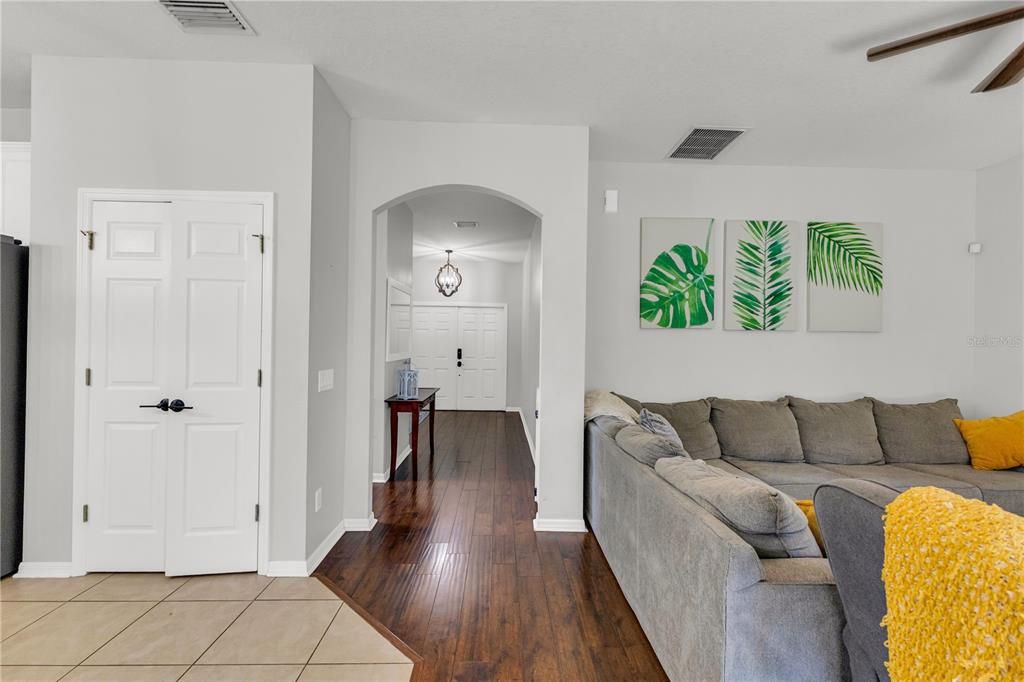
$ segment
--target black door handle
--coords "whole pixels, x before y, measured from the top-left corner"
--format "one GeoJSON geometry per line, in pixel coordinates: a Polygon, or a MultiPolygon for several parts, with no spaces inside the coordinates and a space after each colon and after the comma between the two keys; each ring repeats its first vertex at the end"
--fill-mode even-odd
{"type": "Polygon", "coordinates": [[[168,408],[172,411],[176,413],[180,412],[184,410],[188,410],[193,409],[193,406],[186,406],[184,402],[180,399],[175,399],[169,402],[168,408]]]}
{"type": "Polygon", "coordinates": [[[169,409],[169,400],[165,398],[161,400],[160,399],[159,403],[151,405],[139,405],[140,408],[154,408],[159,409],[165,412],[169,409]]]}

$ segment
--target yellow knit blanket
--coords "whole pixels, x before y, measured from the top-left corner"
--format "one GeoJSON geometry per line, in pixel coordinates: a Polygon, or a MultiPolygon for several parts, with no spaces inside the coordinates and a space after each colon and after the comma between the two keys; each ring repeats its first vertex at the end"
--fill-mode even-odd
{"type": "Polygon", "coordinates": [[[978,500],[969,500],[938,488],[920,487],[901,493],[885,510],[885,556],[882,576],[886,591],[887,613],[881,624],[888,626],[889,671],[893,682],[953,680],[1024,680],[1024,518],[978,500]]]}

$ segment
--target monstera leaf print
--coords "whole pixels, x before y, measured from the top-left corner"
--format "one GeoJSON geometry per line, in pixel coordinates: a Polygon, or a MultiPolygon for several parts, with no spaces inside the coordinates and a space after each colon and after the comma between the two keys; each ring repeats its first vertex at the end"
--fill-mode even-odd
{"type": "Polygon", "coordinates": [[[813,222],[808,224],[808,255],[807,270],[809,282],[822,286],[858,291],[878,296],[883,287],[882,261],[873,244],[862,228],[855,224],[843,222],[813,222]]]}
{"type": "Polygon", "coordinates": [[[789,275],[791,262],[788,228],[786,223],[781,221],[745,221],[745,228],[748,239],[739,239],[737,246],[732,301],[734,313],[741,327],[747,330],[775,330],[781,327],[790,311],[793,294],[793,282],[789,275]]]}
{"type": "Polygon", "coordinates": [[[709,265],[707,250],[688,244],[677,244],[668,251],[661,252],[655,260],[641,283],[640,292],[640,314],[643,319],[665,328],[685,328],[705,325],[714,318],[714,275],[707,272],[709,265]]]}

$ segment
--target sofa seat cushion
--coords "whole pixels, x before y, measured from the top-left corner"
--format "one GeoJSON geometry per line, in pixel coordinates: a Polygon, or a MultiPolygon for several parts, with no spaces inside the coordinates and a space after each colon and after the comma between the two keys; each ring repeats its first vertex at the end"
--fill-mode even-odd
{"type": "Polygon", "coordinates": [[[884,461],[874,417],[872,402],[866,398],[845,402],[817,402],[789,396],[789,407],[797,421],[802,448],[805,461],[813,463],[856,464],[878,464],[884,461]]]}
{"type": "Polygon", "coordinates": [[[709,465],[705,461],[680,458],[665,458],[657,461],[654,471],[667,482],[719,519],[750,545],[760,558],[820,557],[821,553],[808,526],[807,518],[791,499],[763,482],[734,476],[709,465]]]}
{"type": "Polygon", "coordinates": [[[804,459],[796,420],[788,406],[788,400],[784,398],[774,401],[736,400],[713,398],[711,402],[711,421],[720,444],[722,456],[772,462],[800,462],[804,459]]]}
{"type": "Polygon", "coordinates": [[[720,458],[719,459],[705,460],[709,466],[729,474],[742,478],[754,480],[760,480],[729,462],[724,459],[720,458]]]}
{"type": "Polygon", "coordinates": [[[795,499],[811,499],[818,486],[843,477],[819,466],[801,462],[784,463],[780,462],[765,462],[726,458],[725,461],[747,474],[765,482],[795,499]]]}
{"type": "Polygon", "coordinates": [[[640,402],[632,398],[618,394],[614,394],[636,410],[646,409],[665,418],[680,437],[684,448],[692,458],[707,460],[720,458],[721,451],[716,433],[711,423],[711,401],[706,399],[669,403],[640,402]]]}
{"type": "Polygon", "coordinates": [[[886,463],[945,464],[969,464],[969,456],[967,447],[953,419],[963,419],[956,399],[949,398],[930,403],[914,404],[892,404],[871,398],[879,439],[886,463]]]}
{"type": "Polygon", "coordinates": [[[823,464],[818,466],[836,473],[842,477],[870,481],[901,492],[913,487],[931,486],[951,491],[968,498],[982,499],[981,492],[976,486],[953,478],[894,465],[843,465],[823,464]]]}
{"type": "Polygon", "coordinates": [[[688,455],[677,442],[649,432],[640,425],[630,424],[619,430],[615,437],[615,441],[621,449],[638,461],[652,468],[658,460],[667,457],[680,457],[689,459],[688,455]]]}
{"type": "Polygon", "coordinates": [[[988,503],[995,504],[1007,511],[1024,516],[1024,472],[1017,470],[992,471],[975,469],[969,465],[944,465],[902,464],[896,466],[907,469],[957,480],[980,489],[982,499],[988,503]]]}

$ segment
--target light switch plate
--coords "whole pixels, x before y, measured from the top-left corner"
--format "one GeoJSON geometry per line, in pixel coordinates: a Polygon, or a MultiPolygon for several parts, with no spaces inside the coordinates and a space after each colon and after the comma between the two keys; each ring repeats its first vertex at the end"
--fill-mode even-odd
{"type": "Polygon", "coordinates": [[[318,392],[321,392],[333,389],[334,383],[334,369],[327,369],[318,371],[318,392]]]}
{"type": "Polygon", "coordinates": [[[315,512],[319,512],[322,507],[322,488],[318,488],[315,492],[315,512]]]}

